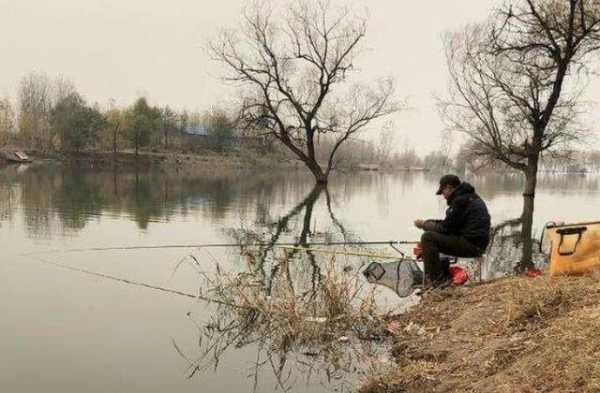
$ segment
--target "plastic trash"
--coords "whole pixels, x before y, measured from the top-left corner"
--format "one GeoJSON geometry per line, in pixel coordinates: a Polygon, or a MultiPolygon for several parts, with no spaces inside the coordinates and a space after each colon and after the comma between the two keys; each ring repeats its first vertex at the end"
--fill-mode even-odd
{"type": "Polygon", "coordinates": [[[541,269],[535,268],[529,268],[525,273],[524,271],[524,275],[530,278],[534,278],[540,276],[542,273],[541,269]]]}
{"type": "Polygon", "coordinates": [[[467,271],[463,268],[459,266],[452,266],[449,268],[449,272],[451,277],[452,285],[459,286],[464,284],[468,281],[469,277],[467,271]]]}

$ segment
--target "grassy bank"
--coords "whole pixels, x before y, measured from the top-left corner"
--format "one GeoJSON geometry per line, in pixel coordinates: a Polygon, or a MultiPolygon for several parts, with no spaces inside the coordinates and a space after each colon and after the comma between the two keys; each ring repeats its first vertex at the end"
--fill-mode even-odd
{"type": "Polygon", "coordinates": [[[552,279],[546,277],[530,278],[512,277],[485,284],[430,293],[410,312],[396,318],[393,352],[396,365],[364,381],[360,393],[390,392],[600,392],[600,365],[597,361],[600,349],[600,276],[552,279]]]}

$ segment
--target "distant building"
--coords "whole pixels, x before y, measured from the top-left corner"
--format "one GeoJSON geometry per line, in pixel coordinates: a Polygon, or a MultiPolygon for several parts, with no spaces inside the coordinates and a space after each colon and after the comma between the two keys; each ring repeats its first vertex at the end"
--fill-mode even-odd
{"type": "Polygon", "coordinates": [[[203,125],[190,125],[185,128],[184,132],[185,132],[192,135],[200,135],[205,136],[209,135],[209,128],[203,125]]]}
{"type": "Polygon", "coordinates": [[[368,164],[362,163],[357,165],[359,170],[368,171],[377,171],[380,169],[378,164],[368,164]]]}

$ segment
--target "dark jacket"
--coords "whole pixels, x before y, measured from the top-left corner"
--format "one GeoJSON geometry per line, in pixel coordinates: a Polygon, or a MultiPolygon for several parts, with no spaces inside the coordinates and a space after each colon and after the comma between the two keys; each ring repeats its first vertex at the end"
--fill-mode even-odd
{"type": "Polygon", "coordinates": [[[473,186],[469,183],[463,182],[458,187],[451,196],[447,199],[448,207],[445,219],[440,221],[427,221],[423,229],[429,230],[446,234],[464,237],[484,252],[489,242],[490,222],[490,216],[483,200],[476,194],[473,186]]]}

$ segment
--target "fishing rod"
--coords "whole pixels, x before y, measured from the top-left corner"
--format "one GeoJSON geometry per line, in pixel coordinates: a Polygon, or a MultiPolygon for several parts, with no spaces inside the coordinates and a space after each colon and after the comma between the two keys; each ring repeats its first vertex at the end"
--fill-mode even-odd
{"type": "MultiPolygon", "coordinates": [[[[334,255],[357,256],[367,257],[381,259],[389,259],[398,260],[400,256],[394,256],[381,254],[371,253],[349,252],[345,251],[331,250],[318,249],[301,247],[285,246],[278,246],[274,248],[301,251],[314,253],[329,254],[334,255]]],[[[404,257],[403,253],[400,254],[404,257]]]]}
{"type": "Polygon", "coordinates": [[[389,240],[387,241],[365,241],[343,242],[320,242],[300,243],[296,242],[268,243],[249,243],[245,244],[235,243],[215,243],[193,244],[181,244],[142,246],[101,247],[85,248],[59,249],[27,253],[21,254],[25,256],[54,253],[66,253],[89,252],[93,251],[97,252],[126,250],[129,251],[139,250],[160,249],[197,248],[197,249],[208,248],[222,248],[245,247],[279,247],[283,246],[304,248],[314,246],[348,246],[371,245],[388,245],[392,247],[399,245],[408,245],[417,244],[417,241],[403,241],[389,240]]]}

